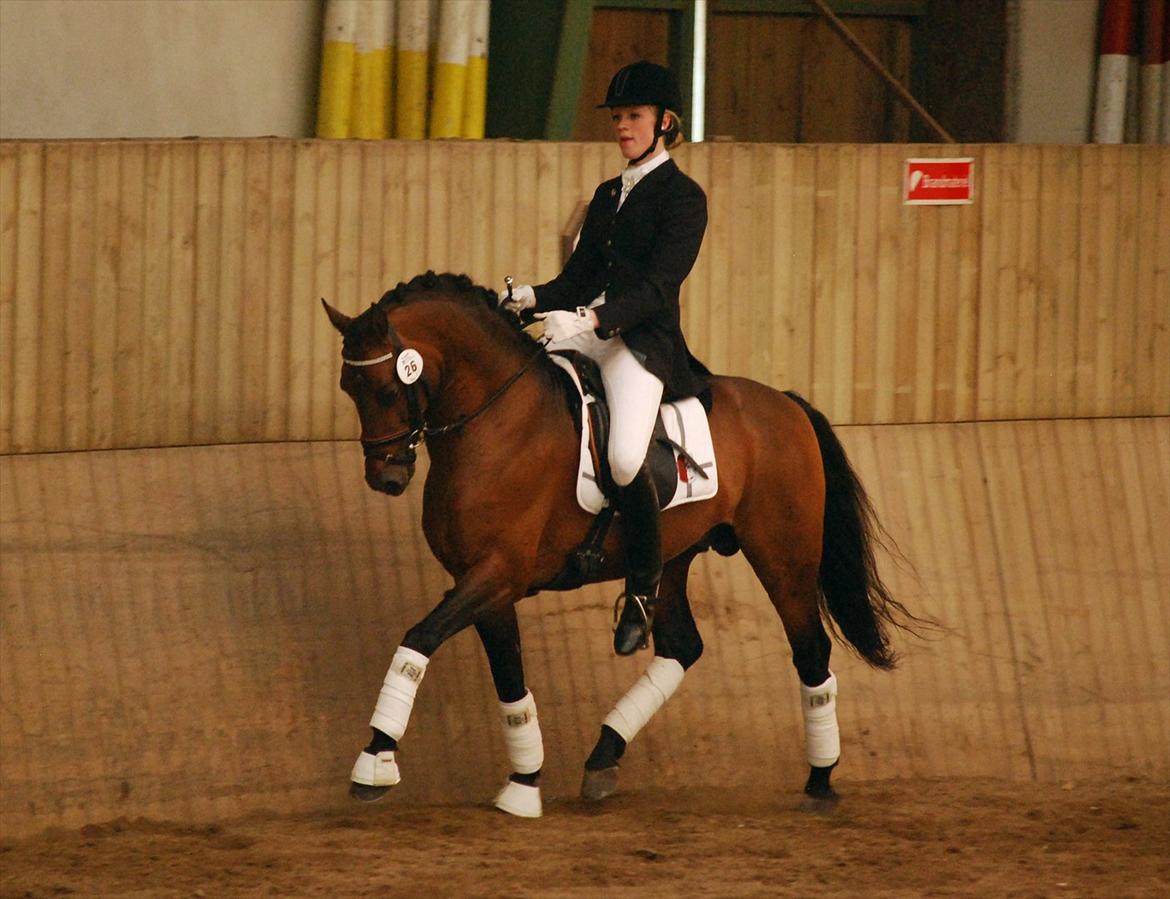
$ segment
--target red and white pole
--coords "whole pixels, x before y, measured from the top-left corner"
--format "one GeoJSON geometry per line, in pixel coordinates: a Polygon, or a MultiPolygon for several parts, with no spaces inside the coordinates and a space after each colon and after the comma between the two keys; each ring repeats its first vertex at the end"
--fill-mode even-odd
{"type": "Polygon", "coordinates": [[[1135,0],[1102,0],[1100,40],[1100,54],[1098,64],[1096,99],[1093,128],[1093,143],[1121,143],[1125,138],[1126,104],[1129,79],[1130,55],[1133,48],[1135,29],[1135,0]]]}
{"type": "Polygon", "coordinates": [[[1140,75],[1140,106],[1139,139],[1141,143],[1158,143],[1163,113],[1161,107],[1163,100],[1163,82],[1167,76],[1165,63],[1167,50],[1164,44],[1164,36],[1166,9],[1166,0],[1144,0],[1142,11],[1142,37],[1140,75]]]}

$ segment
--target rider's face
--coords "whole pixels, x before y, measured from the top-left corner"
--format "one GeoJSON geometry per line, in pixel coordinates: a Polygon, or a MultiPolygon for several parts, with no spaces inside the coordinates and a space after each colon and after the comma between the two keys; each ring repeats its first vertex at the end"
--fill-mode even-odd
{"type": "Polygon", "coordinates": [[[615,107],[611,109],[612,120],[617,141],[624,157],[630,161],[642,155],[653,140],[656,121],[656,109],[648,104],[638,106],[615,107]]]}

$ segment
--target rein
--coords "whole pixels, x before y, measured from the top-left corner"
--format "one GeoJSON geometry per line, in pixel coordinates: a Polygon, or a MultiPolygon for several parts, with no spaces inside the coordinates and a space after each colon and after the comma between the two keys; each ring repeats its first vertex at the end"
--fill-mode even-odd
{"type": "MultiPolygon", "coordinates": [[[[547,341],[541,340],[534,352],[517,371],[513,374],[477,408],[445,425],[433,426],[428,423],[426,413],[420,409],[414,380],[407,382],[399,375],[405,387],[410,423],[409,427],[389,436],[374,439],[360,438],[364,454],[367,458],[380,457],[386,462],[406,464],[414,463],[415,449],[429,436],[440,436],[459,431],[485,411],[509,390],[530,367],[544,351],[547,341]],[[405,440],[408,441],[405,451],[392,457],[379,451],[405,440]]],[[[343,364],[362,367],[383,363],[401,355],[404,346],[387,315],[388,333],[392,348],[390,352],[369,360],[356,360],[343,357],[343,364]]],[[[429,398],[429,390],[424,380],[423,387],[429,398]]]]}

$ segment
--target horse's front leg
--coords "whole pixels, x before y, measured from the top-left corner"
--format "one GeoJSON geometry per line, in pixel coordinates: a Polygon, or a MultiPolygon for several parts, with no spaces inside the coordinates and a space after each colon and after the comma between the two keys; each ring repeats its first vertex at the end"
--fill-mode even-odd
{"type": "Polygon", "coordinates": [[[542,813],[539,779],[544,757],[543,745],[534,698],[525,685],[518,624],[514,606],[510,606],[484,616],[476,622],[476,628],[487,655],[498,699],[504,737],[512,770],[508,780],[494,800],[496,807],[511,814],[523,817],[540,817],[542,813]]]}
{"type": "Polygon", "coordinates": [[[351,773],[351,796],[364,801],[372,801],[380,798],[401,780],[395,754],[407,727],[417,692],[425,674],[430,658],[442,643],[479,619],[510,608],[524,589],[516,584],[514,572],[504,560],[494,559],[473,567],[457,580],[456,584],[424,619],[408,630],[391,661],[370,722],[373,739],[360,754],[351,773]]]}

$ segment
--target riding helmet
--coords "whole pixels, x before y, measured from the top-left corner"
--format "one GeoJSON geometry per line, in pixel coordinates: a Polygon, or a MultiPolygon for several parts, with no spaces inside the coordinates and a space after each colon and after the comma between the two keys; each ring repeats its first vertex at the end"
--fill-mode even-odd
{"type": "Polygon", "coordinates": [[[610,82],[605,101],[596,108],[649,105],[671,110],[676,113],[681,112],[682,106],[681,93],[677,79],[671,69],[643,60],[626,66],[619,70],[610,82]]]}

